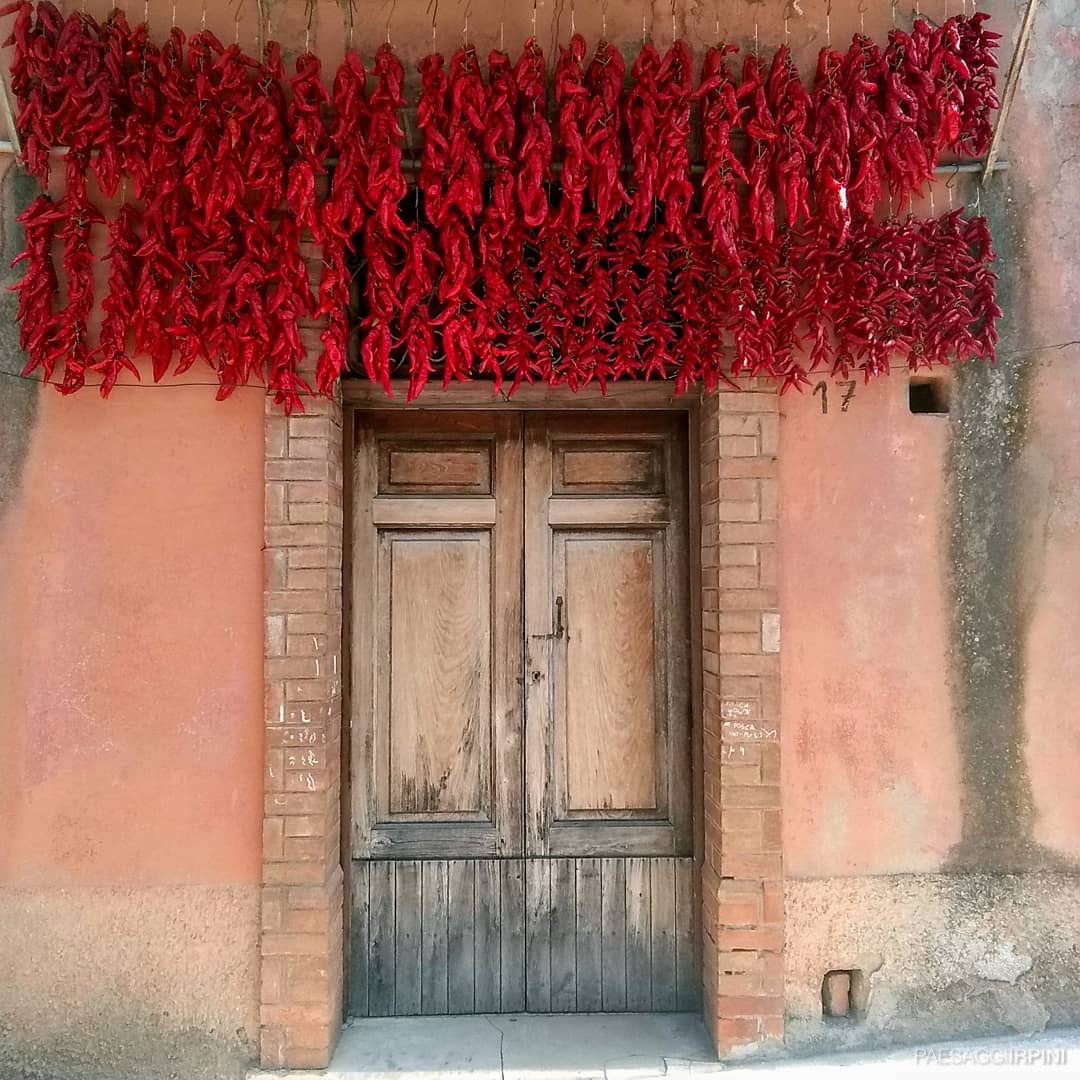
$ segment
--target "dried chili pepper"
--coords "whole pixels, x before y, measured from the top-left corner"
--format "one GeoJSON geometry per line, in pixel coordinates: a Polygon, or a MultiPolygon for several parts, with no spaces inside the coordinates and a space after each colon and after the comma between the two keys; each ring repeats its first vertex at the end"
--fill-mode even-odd
{"type": "Polygon", "coordinates": [[[105,313],[101,329],[99,345],[92,353],[92,357],[101,357],[89,365],[90,369],[101,374],[100,395],[106,399],[123,371],[129,371],[137,379],[141,378],[138,369],[128,355],[127,339],[137,305],[136,291],[137,281],[136,257],[140,244],[137,228],[139,220],[139,213],[131,205],[124,205],[109,226],[109,253],[110,269],[107,294],[102,301],[102,308],[105,313]]]}
{"type": "Polygon", "coordinates": [[[46,383],[51,379],[54,364],[52,342],[55,303],[58,291],[58,282],[51,251],[54,236],[65,215],[63,210],[48,195],[38,195],[18,216],[17,220],[24,230],[25,248],[12,262],[13,267],[25,262],[23,277],[11,288],[19,293],[17,313],[20,346],[27,356],[21,374],[27,377],[41,367],[46,383]]]}
{"type": "Polygon", "coordinates": [[[738,242],[740,217],[738,184],[750,182],[746,172],[732,146],[732,131],[742,120],[747,106],[740,106],[736,97],[736,86],[725,58],[738,50],[735,45],[711,46],[704,57],[698,93],[702,103],[704,172],[701,185],[703,225],[713,251],[719,251],[730,263],[739,264],[738,242]]]}

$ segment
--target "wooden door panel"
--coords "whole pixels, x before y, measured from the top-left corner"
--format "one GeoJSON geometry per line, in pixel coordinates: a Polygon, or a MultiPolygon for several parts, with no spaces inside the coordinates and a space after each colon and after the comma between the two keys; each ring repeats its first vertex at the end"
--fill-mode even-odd
{"type": "Polygon", "coordinates": [[[594,417],[537,416],[526,419],[525,568],[526,655],[527,851],[552,856],[668,856],[688,853],[692,846],[691,818],[687,484],[685,446],[677,418],[648,416],[594,417]]]}
{"type": "Polygon", "coordinates": [[[429,858],[453,852],[463,857],[521,853],[521,424],[515,417],[476,414],[449,420],[421,415],[359,417],[357,422],[353,526],[353,776],[361,780],[353,785],[353,855],[357,858],[429,858]]]}
{"type": "Polygon", "coordinates": [[[699,1006],[700,994],[693,900],[696,895],[693,858],[582,858],[479,860],[431,860],[363,863],[353,882],[353,927],[373,928],[362,937],[355,933],[351,953],[349,1011],[351,1015],[426,1015],[495,1012],[691,1011],[699,1006]]]}
{"type": "Polygon", "coordinates": [[[558,758],[565,763],[565,775],[559,775],[557,819],[600,810],[606,816],[623,812],[657,811],[658,733],[665,725],[663,693],[659,691],[656,667],[657,591],[654,561],[663,567],[662,538],[636,534],[603,534],[588,532],[554,534],[554,589],[563,598],[566,627],[564,679],[556,688],[555,719],[558,758]],[[654,559],[654,549],[659,547],[659,560],[654,559]]]}
{"type": "Polygon", "coordinates": [[[380,820],[428,820],[430,816],[463,820],[492,821],[491,748],[491,557],[489,532],[382,532],[379,557],[377,606],[392,613],[379,626],[378,654],[389,658],[380,673],[386,685],[377,698],[379,709],[376,721],[386,753],[387,775],[378,786],[380,820]]]}
{"type": "Polygon", "coordinates": [[[646,495],[663,493],[665,474],[665,447],[663,442],[644,440],[640,442],[622,441],[614,438],[600,443],[593,441],[557,440],[552,443],[553,466],[552,494],[633,494],[646,495]]]}

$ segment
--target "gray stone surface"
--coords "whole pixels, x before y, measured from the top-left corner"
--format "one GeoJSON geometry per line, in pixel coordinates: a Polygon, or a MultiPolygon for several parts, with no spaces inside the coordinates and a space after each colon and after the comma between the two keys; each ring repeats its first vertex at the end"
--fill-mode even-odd
{"type": "Polygon", "coordinates": [[[789,1057],[751,1064],[722,1065],[713,1060],[701,1022],[693,1015],[487,1016],[372,1019],[354,1021],[345,1031],[329,1070],[318,1072],[250,1072],[247,1080],[488,1080],[649,1080],[773,1074],[786,1080],[828,1080],[837,1075],[849,1080],[906,1080],[917,1068],[958,1067],[965,1076],[1008,1080],[1015,1075],[1030,1076],[1041,1067],[1052,1067],[1051,1076],[1075,1076],[1080,1064],[1080,1029],[1047,1032],[1032,1038],[1016,1037],[928,1044],[897,1051],[832,1055],[801,1059],[789,1057]]]}

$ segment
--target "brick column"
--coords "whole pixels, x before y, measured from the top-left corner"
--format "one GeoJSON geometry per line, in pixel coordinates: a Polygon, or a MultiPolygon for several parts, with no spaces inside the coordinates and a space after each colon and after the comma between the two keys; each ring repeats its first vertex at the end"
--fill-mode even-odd
{"type": "Polygon", "coordinates": [[[340,852],[341,599],[342,550],[342,411],[339,401],[305,400],[305,414],[287,419],[268,397],[266,417],[265,506],[265,624],[266,729],[261,958],[261,1064],[273,1068],[317,1068],[327,1065],[342,1023],[342,874],[340,852]]]}
{"type": "Polygon", "coordinates": [[[704,862],[702,870],[704,995],[706,1020],[721,1056],[783,1037],[783,882],[780,833],[779,656],[780,634],[776,578],[778,398],[775,388],[760,380],[750,380],[743,392],[718,392],[703,399],[701,415],[701,496],[702,564],[704,862]]]}

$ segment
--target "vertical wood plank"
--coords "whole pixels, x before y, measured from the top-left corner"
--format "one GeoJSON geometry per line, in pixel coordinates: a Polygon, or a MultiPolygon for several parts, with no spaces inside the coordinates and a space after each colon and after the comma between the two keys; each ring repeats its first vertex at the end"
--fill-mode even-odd
{"type": "Polygon", "coordinates": [[[509,412],[495,416],[495,489],[497,513],[493,567],[494,758],[495,762],[497,849],[502,856],[522,854],[525,802],[521,761],[524,748],[524,701],[521,688],[524,680],[522,638],[524,617],[523,604],[524,515],[523,498],[523,418],[509,412]]]}
{"type": "Polygon", "coordinates": [[[396,948],[395,1003],[395,1015],[418,1015],[421,1010],[421,980],[422,958],[421,921],[421,864],[415,860],[396,862],[395,927],[396,948]]]}
{"type": "Polygon", "coordinates": [[[351,916],[349,932],[350,953],[349,972],[348,1016],[363,1016],[368,1015],[368,959],[369,939],[368,920],[369,902],[368,889],[369,863],[365,860],[354,860],[351,869],[351,916]]]}
{"type": "Polygon", "coordinates": [[[375,1016],[389,1016],[395,1013],[395,976],[396,958],[395,925],[395,863],[387,861],[370,862],[369,879],[369,1014],[375,1016]]]}
{"type": "Polygon", "coordinates": [[[626,965],[626,885],[624,860],[620,858],[606,858],[601,860],[601,886],[602,894],[601,927],[602,961],[602,1006],[605,1011],[624,1011],[627,1006],[626,965]]]}
{"type": "Polygon", "coordinates": [[[576,860],[576,1012],[596,1012],[602,1010],[602,899],[600,859],[584,858],[576,860]]]}
{"type": "Polygon", "coordinates": [[[525,810],[524,833],[525,851],[535,857],[549,854],[552,800],[555,787],[552,718],[552,682],[556,641],[552,638],[554,605],[551,583],[551,537],[548,512],[551,484],[550,446],[544,417],[526,417],[524,424],[524,515],[525,729],[525,810]]]}
{"type": "Polygon", "coordinates": [[[551,901],[550,860],[542,859],[525,860],[526,945],[525,949],[527,1010],[531,1012],[551,1012],[551,901]]]}
{"type": "Polygon", "coordinates": [[[551,1012],[573,1012],[577,1009],[576,998],[576,859],[556,859],[551,861],[551,1012]]]}
{"type": "Polygon", "coordinates": [[[507,1013],[524,1011],[526,1006],[525,944],[526,939],[525,860],[505,860],[499,865],[500,883],[499,926],[500,943],[501,1011],[507,1013]]]}
{"type": "Polygon", "coordinates": [[[650,904],[650,860],[645,858],[632,858],[625,860],[626,894],[626,1008],[630,1011],[652,1011],[651,944],[652,940],[650,904]]]}
{"type": "Polygon", "coordinates": [[[677,1010],[682,1011],[694,1011],[700,1003],[701,984],[698,956],[698,945],[699,941],[695,882],[696,878],[696,861],[692,858],[675,859],[675,898],[677,1010]]]}
{"type": "Polygon", "coordinates": [[[445,1014],[447,1009],[447,860],[430,860],[422,863],[421,877],[422,911],[421,923],[422,949],[421,1011],[425,1014],[445,1014]]]}
{"type": "Polygon", "coordinates": [[[449,915],[447,953],[448,991],[448,1009],[451,1014],[473,1013],[474,1009],[475,971],[474,945],[475,891],[475,860],[451,860],[449,864],[448,885],[448,907],[449,915]]]}
{"type": "Polygon", "coordinates": [[[500,893],[499,864],[497,860],[485,859],[476,861],[475,892],[475,1011],[481,1013],[500,1012],[501,965],[500,960],[500,893]]]}
{"type": "Polygon", "coordinates": [[[651,922],[652,936],[652,1007],[654,1011],[674,1011],[677,1002],[676,983],[676,949],[674,860],[669,858],[650,859],[651,922]]]}

